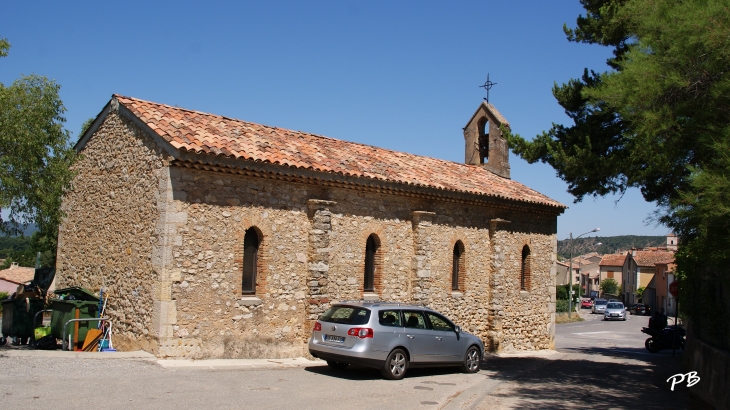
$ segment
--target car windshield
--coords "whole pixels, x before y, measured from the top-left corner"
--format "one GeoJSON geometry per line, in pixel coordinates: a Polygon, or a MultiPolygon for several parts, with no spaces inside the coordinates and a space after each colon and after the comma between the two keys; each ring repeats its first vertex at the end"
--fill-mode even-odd
{"type": "Polygon", "coordinates": [[[623,309],[623,304],[621,303],[609,303],[607,306],[608,309],[623,309]]]}
{"type": "Polygon", "coordinates": [[[320,316],[319,320],[326,322],[337,323],[351,325],[363,325],[368,323],[370,317],[371,311],[367,309],[348,306],[331,306],[324,314],[320,316]]]}
{"type": "Polygon", "coordinates": [[[596,300],[595,303],[597,305],[604,305],[608,303],[606,300],[596,300]]]}

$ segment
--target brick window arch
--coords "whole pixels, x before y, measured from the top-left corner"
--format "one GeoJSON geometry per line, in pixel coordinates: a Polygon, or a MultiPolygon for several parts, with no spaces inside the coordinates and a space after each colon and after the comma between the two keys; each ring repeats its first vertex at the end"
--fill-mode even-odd
{"type": "Polygon", "coordinates": [[[247,294],[252,295],[256,293],[257,277],[259,269],[260,249],[263,236],[260,231],[255,227],[251,227],[246,230],[244,237],[243,252],[242,287],[242,294],[247,294]]]}
{"type": "Polygon", "coordinates": [[[381,259],[380,240],[374,233],[368,236],[366,243],[363,288],[363,292],[377,292],[380,286],[381,270],[381,259]]]}
{"type": "Polygon", "coordinates": [[[455,243],[453,250],[452,265],[452,290],[457,291],[461,290],[462,291],[464,290],[465,278],[465,269],[464,258],[465,248],[463,243],[460,240],[455,243]]]}
{"type": "Polygon", "coordinates": [[[521,264],[520,281],[520,289],[522,290],[529,291],[531,286],[531,253],[530,249],[528,245],[524,245],[522,252],[521,264]]]}

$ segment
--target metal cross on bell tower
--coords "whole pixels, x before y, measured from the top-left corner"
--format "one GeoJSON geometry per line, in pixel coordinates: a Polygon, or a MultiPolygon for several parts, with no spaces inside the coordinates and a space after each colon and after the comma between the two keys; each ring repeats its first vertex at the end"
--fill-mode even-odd
{"type": "Polygon", "coordinates": [[[486,90],[486,98],[483,99],[488,103],[489,101],[489,91],[493,86],[497,84],[490,81],[489,76],[489,72],[485,83],[482,85],[478,87],[483,88],[486,90]]]}

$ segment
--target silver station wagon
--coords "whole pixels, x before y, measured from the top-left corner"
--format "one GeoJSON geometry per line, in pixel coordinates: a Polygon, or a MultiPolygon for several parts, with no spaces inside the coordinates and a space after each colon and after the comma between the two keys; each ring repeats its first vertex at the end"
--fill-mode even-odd
{"type": "Polygon", "coordinates": [[[380,369],[384,378],[396,380],[402,379],[410,367],[460,366],[462,371],[469,373],[478,372],[485,347],[479,338],[464,331],[443,315],[424,306],[386,302],[352,301],[333,304],[316,322],[308,345],[311,356],[325,360],[330,367],[344,369],[351,364],[380,369]]]}

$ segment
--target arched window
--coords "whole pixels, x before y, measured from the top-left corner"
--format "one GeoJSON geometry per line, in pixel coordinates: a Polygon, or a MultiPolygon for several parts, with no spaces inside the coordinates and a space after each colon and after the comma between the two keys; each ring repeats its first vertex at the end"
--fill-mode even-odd
{"type": "Polygon", "coordinates": [[[460,290],[464,290],[464,259],[464,246],[461,241],[457,241],[453,248],[452,271],[452,290],[456,291],[460,290]]]}
{"type": "Polygon", "coordinates": [[[531,270],[530,263],[531,259],[529,246],[525,245],[522,250],[521,268],[520,283],[520,289],[526,291],[530,290],[531,274],[531,270]]]}
{"type": "Polygon", "coordinates": [[[366,246],[364,280],[364,292],[375,292],[376,288],[376,273],[378,262],[378,255],[379,241],[376,235],[372,234],[367,238],[366,246]]]}
{"type": "Polygon", "coordinates": [[[484,164],[488,162],[489,150],[489,122],[486,116],[479,120],[478,124],[479,140],[479,153],[480,163],[484,164]]]}
{"type": "Polygon", "coordinates": [[[242,275],[242,294],[255,294],[256,290],[256,282],[258,259],[260,240],[258,233],[255,228],[251,227],[246,232],[244,238],[243,272],[242,275]]]}

